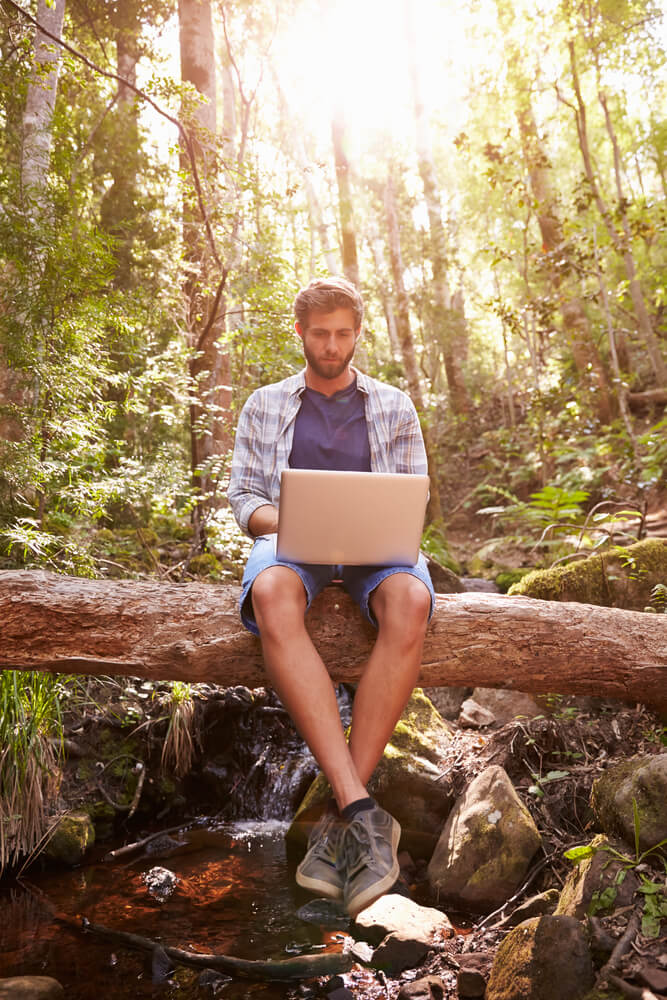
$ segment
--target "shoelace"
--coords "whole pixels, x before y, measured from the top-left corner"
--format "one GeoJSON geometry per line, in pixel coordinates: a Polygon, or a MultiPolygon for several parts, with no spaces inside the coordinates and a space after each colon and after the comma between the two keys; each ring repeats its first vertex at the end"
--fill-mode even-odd
{"type": "Polygon", "coordinates": [[[315,854],[320,858],[333,866],[336,866],[337,856],[337,849],[338,835],[336,819],[332,817],[323,825],[321,831],[316,828],[313,832],[313,843],[310,848],[315,848],[315,854]]]}
{"type": "Polygon", "coordinates": [[[341,859],[346,871],[348,878],[352,878],[364,868],[375,868],[375,861],[371,848],[370,835],[362,823],[353,821],[346,830],[341,853],[341,859]]]}

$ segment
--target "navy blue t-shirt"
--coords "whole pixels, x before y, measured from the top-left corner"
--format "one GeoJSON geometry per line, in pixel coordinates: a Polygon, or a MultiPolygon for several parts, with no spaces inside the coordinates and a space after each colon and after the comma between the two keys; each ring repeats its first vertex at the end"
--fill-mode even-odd
{"type": "Polygon", "coordinates": [[[290,468],[320,469],[358,471],[371,471],[370,450],[363,394],[357,389],[356,378],[349,386],[328,397],[308,387],[303,391],[301,406],[295,420],[293,443],[289,461],[290,468]]]}

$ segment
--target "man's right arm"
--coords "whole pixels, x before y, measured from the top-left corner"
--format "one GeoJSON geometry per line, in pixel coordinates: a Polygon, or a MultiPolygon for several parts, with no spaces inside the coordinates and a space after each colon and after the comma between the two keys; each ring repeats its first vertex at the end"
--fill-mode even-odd
{"type": "Polygon", "coordinates": [[[277,530],[278,511],[273,505],[264,471],[268,463],[266,449],[271,444],[264,441],[262,409],[258,394],[253,393],[244,406],[239,417],[231,468],[229,489],[227,495],[235,517],[242,531],[252,537],[277,530]]]}
{"type": "Polygon", "coordinates": [[[278,511],[276,507],[270,504],[266,504],[257,508],[250,517],[248,521],[248,529],[250,534],[254,537],[267,534],[276,533],[278,529],[278,511]]]}

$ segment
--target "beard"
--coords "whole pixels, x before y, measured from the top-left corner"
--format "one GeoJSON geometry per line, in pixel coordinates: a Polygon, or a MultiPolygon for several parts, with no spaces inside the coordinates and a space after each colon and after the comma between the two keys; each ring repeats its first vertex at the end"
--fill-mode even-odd
{"type": "Polygon", "coordinates": [[[322,357],[316,356],[308,346],[304,342],[303,347],[305,357],[311,369],[320,377],[324,379],[331,380],[335,379],[342,375],[346,370],[354,355],[356,345],[342,358],[338,357],[327,360],[326,356],[322,357]]]}

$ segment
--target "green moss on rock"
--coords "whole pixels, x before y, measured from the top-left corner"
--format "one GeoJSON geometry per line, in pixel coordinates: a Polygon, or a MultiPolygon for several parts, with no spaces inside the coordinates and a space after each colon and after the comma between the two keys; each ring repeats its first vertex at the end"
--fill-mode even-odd
{"type": "Polygon", "coordinates": [[[67,814],[61,817],[45,849],[45,854],[53,860],[72,866],[80,863],[87,848],[95,843],[95,831],[90,816],[84,810],[67,814]]]}
{"type": "Polygon", "coordinates": [[[533,570],[509,588],[510,595],[522,595],[544,600],[568,601],[641,610],[649,603],[651,589],[657,584],[667,582],[667,538],[640,541],[626,548],[616,548],[564,566],[559,566],[546,570],[533,570]]]}
{"type": "Polygon", "coordinates": [[[635,804],[637,809],[640,851],[648,850],[667,837],[667,752],[655,755],[642,755],[622,761],[608,768],[593,784],[591,795],[591,803],[596,819],[605,832],[620,836],[634,853],[635,835],[635,804]]]}

